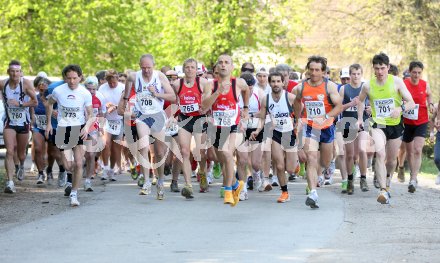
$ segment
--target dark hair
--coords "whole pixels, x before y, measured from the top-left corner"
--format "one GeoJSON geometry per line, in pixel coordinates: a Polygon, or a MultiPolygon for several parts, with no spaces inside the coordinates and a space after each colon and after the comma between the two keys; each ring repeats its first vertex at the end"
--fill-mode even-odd
{"type": "Polygon", "coordinates": [[[421,68],[423,71],[424,67],[424,66],[422,62],[418,61],[412,61],[409,66],[409,70],[411,73],[412,69],[413,69],[417,67],[421,68]]]}
{"type": "Polygon", "coordinates": [[[381,53],[375,55],[372,60],[372,64],[375,65],[381,65],[379,64],[389,65],[389,58],[385,53],[381,52],[381,53]]]}
{"type": "Polygon", "coordinates": [[[14,65],[18,66],[22,66],[21,65],[20,61],[16,60],[11,60],[8,66],[9,67],[14,65]]]}
{"type": "Polygon", "coordinates": [[[67,66],[63,69],[62,74],[63,78],[66,78],[67,74],[67,73],[72,71],[77,73],[79,77],[82,77],[83,73],[82,72],[82,68],[81,70],[80,66],[73,64],[71,64],[67,66]]]}
{"type": "Polygon", "coordinates": [[[277,76],[281,77],[282,82],[284,82],[284,78],[282,74],[278,72],[275,71],[275,72],[270,73],[268,77],[268,81],[269,83],[271,82],[271,78],[275,76],[277,76]]]}
{"type": "Polygon", "coordinates": [[[352,70],[359,70],[360,68],[361,72],[363,72],[363,68],[362,67],[360,64],[352,64],[351,66],[350,64],[349,71],[350,75],[352,72],[352,70]]]}
{"type": "Polygon", "coordinates": [[[294,80],[299,80],[299,76],[297,72],[290,72],[289,77],[289,79],[294,80]]]}
{"type": "Polygon", "coordinates": [[[35,88],[39,86],[41,84],[46,83],[48,85],[52,84],[50,80],[46,78],[41,76],[38,76],[34,79],[33,84],[35,88]]]}
{"type": "Polygon", "coordinates": [[[389,67],[388,73],[394,75],[394,76],[398,76],[399,72],[398,67],[396,65],[392,64],[390,64],[390,69],[389,67]]]}
{"type": "Polygon", "coordinates": [[[241,74],[240,77],[241,78],[245,80],[248,86],[254,86],[256,82],[256,81],[252,74],[248,72],[245,72],[241,74]]]}
{"type": "Polygon", "coordinates": [[[113,69],[108,69],[110,70],[106,71],[105,75],[105,79],[108,81],[112,80],[114,78],[118,79],[118,73],[117,71],[113,69]]]}
{"type": "Polygon", "coordinates": [[[96,77],[98,80],[99,83],[100,81],[105,79],[106,74],[106,70],[100,70],[102,71],[98,71],[95,76],[96,76],[96,77]]]}
{"type": "Polygon", "coordinates": [[[326,72],[327,66],[327,59],[325,57],[319,56],[312,56],[308,58],[308,63],[307,61],[306,69],[309,69],[309,67],[312,62],[319,63],[321,64],[321,70],[324,72],[326,72]]]}
{"type": "Polygon", "coordinates": [[[252,74],[255,70],[255,69],[254,65],[250,62],[246,62],[242,64],[241,69],[242,72],[246,70],[246,66],[251,66],[253,70],[252,69],[252,74]]]}

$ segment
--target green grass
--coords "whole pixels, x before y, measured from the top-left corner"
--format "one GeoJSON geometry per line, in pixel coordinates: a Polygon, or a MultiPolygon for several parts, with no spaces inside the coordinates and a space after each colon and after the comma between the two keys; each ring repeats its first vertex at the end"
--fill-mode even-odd
{"type": "Polygon", "coordinates": [[[420,170],[420,175],[427,178],[434,179],[435,179],[438,173],[438,170],[435,164],[433,159],[429,158],[424,155],[422,158],[422,162],[420,170]]]}

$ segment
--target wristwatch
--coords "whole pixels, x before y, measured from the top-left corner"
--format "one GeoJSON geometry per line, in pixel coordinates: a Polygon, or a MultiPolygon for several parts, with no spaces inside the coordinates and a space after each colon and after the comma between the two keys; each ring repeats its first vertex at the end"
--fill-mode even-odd
{"type": "Polygon", "coordinates": [[[19,107],[23,107],[23,102],[21,101],[19,101],[19,107]]]}

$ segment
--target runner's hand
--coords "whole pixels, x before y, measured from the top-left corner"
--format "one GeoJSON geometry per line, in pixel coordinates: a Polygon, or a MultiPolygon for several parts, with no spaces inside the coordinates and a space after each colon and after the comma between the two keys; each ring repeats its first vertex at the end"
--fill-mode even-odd
{"type": "Polygon", "coordinates": [[[402,112],[402,108],[400,107],[395,107],[397,108],[393,108],[395,109],[391,112],[390,117],[395,118],[396,118],[400,117],[402,112]]]}
{"type": "Polygon", "coordinates": [[[359,132],[359,130],[363,130],[364,129],[363,125],[363,121],[362,120],[358,120],[356,123],[356,126],[358,130],[359,132]]]}
{"type": "Polygon", "coordinates": [[[82,140],[86,140],[87,139],[88,131],[88,125],[86,125],[81,129],[80,134],[80,136],[82,140]]]}
{"type": "Polygon", "coordinates": [[[259,133],[260,132],[255,131],[254,130],[251,134],[249,139],[252,141],[255,141],[259,133]]]}
{"type": "Polygon", "coordinates": [[[47,125],[46,126],[45,135],[46,139],[49,139],[49,135],[52,135],[53,132],[52,127],[50,122],[48,121],[47,125]]]}

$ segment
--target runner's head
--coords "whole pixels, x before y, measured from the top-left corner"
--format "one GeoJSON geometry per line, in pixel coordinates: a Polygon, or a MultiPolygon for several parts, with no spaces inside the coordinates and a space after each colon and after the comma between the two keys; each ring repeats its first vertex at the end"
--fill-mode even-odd
{"type": "Polygon", "coordinates": [[[106,73],[106,70],[103,70],[99,71],[96,73],[96,77],[98,81],[98,87],[104,84],[105,83],[106,83],[105,77],[106,73]]]}
{"type": "Polygon", "coordinates": [[[126,83],[127,78],[127,74],[122,72],[118,74],[118,81],[124,84],[126,83]]]}
{"type": "Polygon", "coordinates": [[[217,62],[217,65],[216,70],[217,68],[219,75],[217,75],[221,78],[229,78],[231,75],[232,71],[234,68],[231,56],[224,54],[225,55],[220,55],[217,62]]]}
{"type": "Polygon", "coordinates": [[[87,77],[84,83],[87,89],[93,95],[95,95],[98,88],[98,79],[94,76],[90,76],[88,77],[87,77]]]}
{"type": "Polygon", "coordinates": [[[341,84],[344,85],[350,82],[350,72],[349,68],[342,68],[340,72],[340,76],[341,84]]]}
{"type": "Polygon", "coordinates": [[[178,79],[178,75],[176,71],[172,70],[168,70],[166,73],[166,76],[170,82],[173,81],[174,81],[178,79]]]}
{"type": "Polygon", "coordinates": [[[409,66],[409,70],[411,81],[414,83],[418,83],[419,79],[420,80],[424,67],[424,65],[419,61],[412,61],[409,66]]]}
{"type": "Polygon", "coordinates": [[[213,67],[213,73],[214,79],[219,79],[219,74],[218,65],[216,62],[213,67]]]}
{"type": "Polygon", "coordinates": [[[77,88],[82,79],[82,72],[81,68],[78,65],[70,64],[63,69],[62,74],[63,77],[66,83],[68,84],[69,88],[73,89],[77,88]]]}
{"type": "Polygon", "coordinates": [[[265,67],[260,67],[257,71],[256,75],[257,79],[258,82],[260,86],[266,86],[268,83],[268,76],[269,74],[268,69],[267,71],[265,67]]]}
{"type": "Polygon", "coordinates": [[[117,87],[119,82],[119,76],[117,71],[113,69],[111,69],[106,72],[105,78],[110,88],[112,88],[112,89],[117,87]]]}
{"type": "Polygon", "coordinates": [[[34,79],[34,87],[38,90],[40,94],[44,94],[44,93],[48,87],[51,83],[52,82],[48,79],[44,77],[39,76],[34,79]]]}
{"type": "Polygon", "coordinates": [[[397,66],[393,64],[390,64],[390,67],[388,73],[394,75],[394,76],[398,76],[399,75],[399,71],[397,66]]]}
{"type": "Polygon", "coordinates": [[[321,56],[312,56],[308,58],[308,61],[306,67],[307,70],[311,81],[314,82],[318,82],[323,80],[326,71],[327,65],[327,59],[321,56]]]}
{"type": "Polygon", "coordinates": [[[279,64],[275,67],[275,71],[279,73],[283,76],[284,82],[284,87],[288,88],[287,87],[289,82],[289,76],[291,71],[291,67],[289,65],[285,64],[279,64]]]}
{"type": "Polygon", "coordinates": [[[377,79],[381,81],[385,80],[388,76],[389,64],[389,57],[385,54],[381,52],[381,53],[378,54],[374,56],[372,62],[375,75],[377,79]]]}
{"type": "Polygon", "coordinates": [[[7,73],[9,76],[10,80],[13,80],[17,82],[19,81],[22,75],[22,71],[21,64],[18,60],[11,60],[8,66],[7,73]]]}
{"type": "Polygon", "coordinates": [[[268,77],[269,85],[271,86],[273,94],[274,93],[279,93],[283,90],[284,86],[284,77],[281,73],[277,72],[272,72],[274,73],[270,73],[268,77]]]}
{"type": "Polygon", "coordinates": [[[254,65],[250,62],[245,62],[244,64],[243,62],[241,69],[241,73],[247,72],[253,74],[255,70],[255,69],[254,65]]]}
{"type": "Polygon", "coordinates": [[[251,75],[253,74],[249,72],[245,72],[240,75],[240,78],[244,79],[250,89],[252,89],[256,82],[256,81],[253,75],[251,75]]]}
{"type": "Polygon", "coordinates": [[[362,66],[359,64],[352,64],[349,68],[350,79],[351,83],[357,86],[361,82],[362,78],[363,72],[362,66]]]}
{"type": "Polygon", "coordinates": [[[149,78],[151,77],[154,71],[155,61],[154,62],[154,57],[150,54],[145,54],[141,56],[140,60],[139,65],[141,69],[142,73],[143,76],[149,78]]]}
{"type": "Polygon", "coordinates": [[[195,78],[197,75],[197,62],[196,60],[192,58],[189,58],[185,60],[183,64],[183,71],[186,77],[189,78],[195,78]]]}

